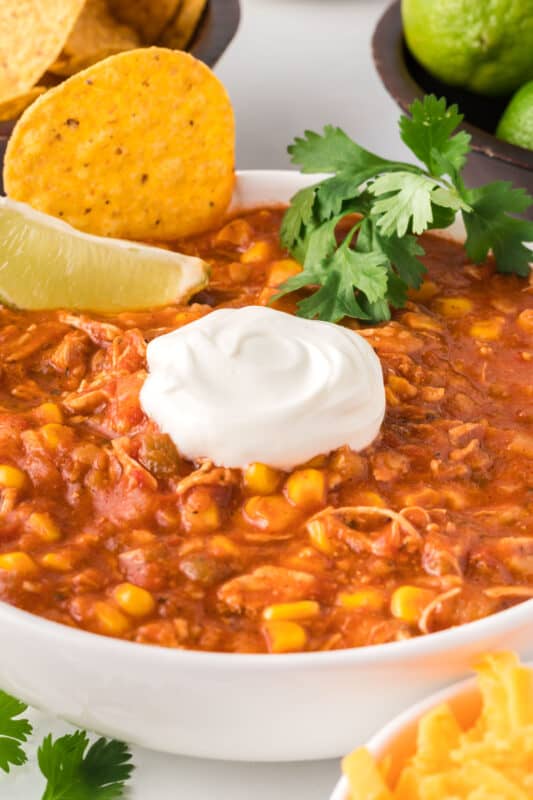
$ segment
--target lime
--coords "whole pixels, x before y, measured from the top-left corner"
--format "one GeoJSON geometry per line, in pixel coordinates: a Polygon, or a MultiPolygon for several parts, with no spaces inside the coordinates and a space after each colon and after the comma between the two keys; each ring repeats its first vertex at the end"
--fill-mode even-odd
{"type": "Polygon", "coordinates": [[[512,98],[505,110],[499,122],[496,133],[498,137],[511,143],[533,151],[533,80],[519,89],[512,98]]]}
{"type": "Polygon", "coordinates": [[[86,234],[57,219],[35,210],[25,204],[0,197],[0,300],[6,304],[27,309],[44,309],[63,308],[103,312],[143,309],[174,303],[182,303],[207,284],[208,267],[201,259],[138,243],[86,234]]]}
{"type": "Polygon", "coordinates": [[[410,50],[420,63],[430,72],[445,83],[460,86],[475,92],[490,95],[508,94],[533,77],[533,0],[402,0],[402,13],[405,37],[410,50]]]}

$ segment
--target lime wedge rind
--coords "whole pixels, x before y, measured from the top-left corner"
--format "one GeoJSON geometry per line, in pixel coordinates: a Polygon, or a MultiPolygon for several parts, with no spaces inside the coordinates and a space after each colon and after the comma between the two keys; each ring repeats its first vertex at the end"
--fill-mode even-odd
{"type": "Polygon", "coordinates": [[[141,310],[171,304],[183,304],[207,284],[209,273],[208,265],[201,259],[149,245],[83,233],[64,222],[6,197],[0,197],[0,299],[4,304],[30,310],[65,308],[81,311],[114,312],[141,310]]]}

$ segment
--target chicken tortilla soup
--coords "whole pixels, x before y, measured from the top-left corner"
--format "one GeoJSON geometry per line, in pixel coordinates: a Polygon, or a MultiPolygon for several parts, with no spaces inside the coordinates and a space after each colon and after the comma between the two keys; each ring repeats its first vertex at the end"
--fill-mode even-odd
{"type": "MultiPolygon", "coordinates": [[[[372,325],[347,320],[343,330],[370,343],[381,360],[388,409],[378,437],[359,453],[345,446],[286,472],[257,462],[242,469],[219,467],[207,459],[187,460],[142,409],[138,395],[147,376],[146,347],[151,340],[220,309],[268,305],[280,284],[301,269],[279,246],[279,228],[284,209],[263,208],[233,218],[216,231],[179,242],[179,251],[205,259],[211,267],[210,284],[187,305],[106,316],[59,311],[31,312],[0,308],[0,465],[0,599],[62,624],[132,641],[186,649],[250,653],[330,650],[397,641],[458,625],[489,615],[533,596],[533,312],[531,283],[517,276],[496,274],[493,262],[473,266],[459,245],[430,234],[422,236],[428,273],[423,284],[389,322],[372,325]]],[[[292,314],[302,291],[274,302],[274,307],[292,314]]]]}

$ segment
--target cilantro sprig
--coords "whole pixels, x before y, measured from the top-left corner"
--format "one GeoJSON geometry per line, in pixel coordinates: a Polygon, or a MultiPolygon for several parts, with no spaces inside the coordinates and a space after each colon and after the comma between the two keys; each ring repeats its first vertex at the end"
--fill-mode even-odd
{"type": "Polygon", "coordinates": [[[402,116],[399,125],[402,140],[425,166],[386,160],[362,148],[339,128],[326,126],[322,135],[308,130],[288,148],[293,162],[305,173],[331,173],[330,177],[300,191],[293,197],[282,223],[281,242],[303,266],[303,270],[282,285],[274,299],[304,287],[315,289],[298,304],[298,315],[335,322],[346,316],[369,321],[382,321],[390,318],[391,307],[400,308],[405,304],[409,287],[419,288],[426,270],[419,258],[425,254],[416,237],[428,229],[450,227],[459,211],[466,227],[466,253],[477,264],[492,250],[499,271],[527,277],[532,254],[524,242],[533,241],[533,223],[513,216],[524,212],[533,201],[524,189],[514,189],[509,182],[499,181],[472,190],[465,186],[461,175],[470,147],[470,135],[464,131],[455,132],[463,118],[455,105],[447,106],[445,99],[430,95],[421,100],[415,100],[409,110],[412,117],[402,116]],[[339,243],[336,237],[337,227],[342,218],[357,213],[359,218],[339,243]]]}
{"type": "Polygon", "coordinates": [[[116,800],[124,795],[125,782],[129,779],[134,766],[130,763],[131,756],[125,744],[114,740],[99,739],[90,745],[86,731],[78,731],[58,738],[54,741],[50,734],[45,738],[38,752],[38,761],[41,771],[47,780],[47,785],[42,800],[116,800]]]}
{"type": "Polygon", "coordinates": [[[22,746],[32,733],[32,727],[28,720],[19,718],[27,709],[26,705],[0,690],[0,769],[7,773],[11,772],[9,767],[22,765],[27,762],[27,757],[22,746]]]}
{"type": "MultiPolygon", "coordinates": [[[[87,732],[79,730],[71,734],[65,735],[54,740],[51,735],[45,737],[37,753],[39,767],[46,781],[46,787],[41,800],[117,800],[124,797],[127,783],[134,768],[128,747],[122,742],[100,738],[91,744],[87,732]]],[[[30,722],[20,716],[27,710],[27,706],[4,692],[0,691],[0,768],[8,774],[11,767],[23,765],[28,759],[21,745],[26,742],[33,732],[30,722]]]]}

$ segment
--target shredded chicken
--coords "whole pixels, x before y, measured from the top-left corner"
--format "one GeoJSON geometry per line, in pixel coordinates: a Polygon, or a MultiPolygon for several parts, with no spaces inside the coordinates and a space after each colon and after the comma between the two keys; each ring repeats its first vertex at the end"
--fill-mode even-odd
{"type": "Polygon", "coordinates": [[[512,598],[528,598],[533,597],[533,587],[521,586],[513,586],[501,586],[491,587],[485,590],[484,591],[485,595],[492,598],[498,598],[498,599],[507,597],[512,598]]]}
{"type": "Polygon", "coordinates": [[[420,616],[418,626],[421,632],[425,634],[430,633],[429,624],[430,618],[436,610],[440,610],[442,604],[460,594],[462,590],[462,587],[455,587],[440,594],[436,597],[425,607],[420,616]]]}
{"type": "Polygon", "coordinates": [[[211,461],[204,461],[199,468],[181,480],[177,483],[176,491],[180,496],[184,494],[194,487],[200,485],[207,485],[228,486],[237,482],[237,477],[229,468],[215,467],[211,461]]]}

